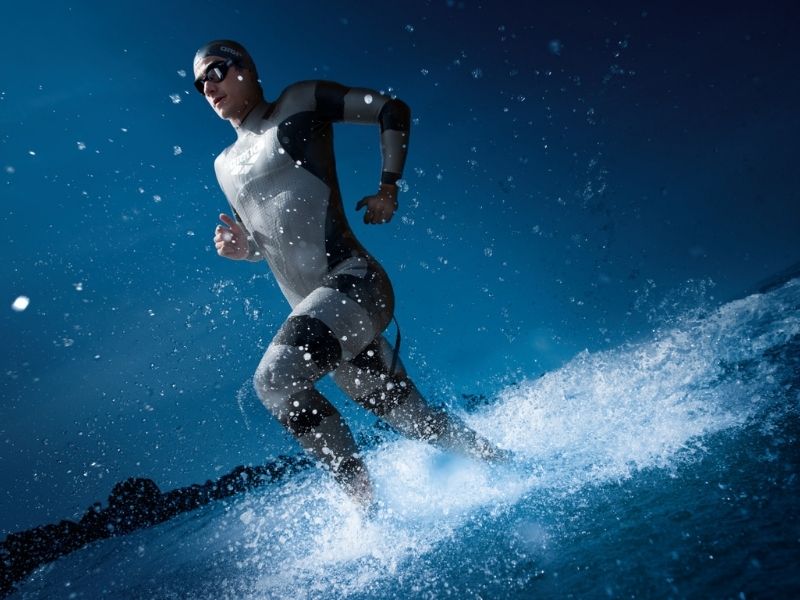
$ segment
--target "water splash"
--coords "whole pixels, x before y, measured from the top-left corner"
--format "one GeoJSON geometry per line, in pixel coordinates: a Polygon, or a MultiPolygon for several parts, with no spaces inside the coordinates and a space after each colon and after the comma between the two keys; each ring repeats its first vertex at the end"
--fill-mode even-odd
{"type": "MultiPolygon", "coordinates": [[[[379,597],[400,585],[414,593],[446,588],[449,580],[422,584],[423,578],[452,577],[454,569],[440,576],[434,563],[445,559],[450,566],[473,556],[475,544],[491,544],[494,535],[505,531],[545,561],[560,530],[540,515],[527,514],[513,522],[507,515],[528,509],[532,501],[543,507],[584,495],[601,486],[629,480],[645,472],[673,472],[705,458],[710,435],[734,436],[747,425],[776,419],[780,414],[797,411],[798,395],[787,395],[787,364],[780,359],[782,348],[800,345],[800,279],[771,292],[753,295],[712,310],[690,312],[655,331],[651,339],[596,353],[583,352],[559,370],[502,390],[485,410],[463,416],[475,429],[521,456],[520,464],[494,467],[442,453],[431,446],[403,439],[392,439],[364,454],[383,508],[374,520],[366,521],[335,484],[322,473],[311,470],[275,486],[220,502],[124,539],[112,539],[88,547],[39,570],[24,585],[21,594],[62,593],[66,581],[79,597],[94,597],[113,592],[158,597],[187,594],[197,598],[310,598],[379,597]]],[[[480,582],[512,571],[499,557],[492,571],[475,575],[480,582]]]]}

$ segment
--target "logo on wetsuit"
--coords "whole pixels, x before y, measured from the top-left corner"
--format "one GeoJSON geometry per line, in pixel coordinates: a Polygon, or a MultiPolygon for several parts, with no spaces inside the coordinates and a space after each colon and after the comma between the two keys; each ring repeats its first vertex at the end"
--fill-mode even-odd
{"type": "Polygon", "coordinates": [[[267,141],[264,135],[258,135],[254,141],[241,152],[232,157],[230,171],[231,175],[243,175],[248,173],[255,165],[259,156],[264,149],[267,141]]]}

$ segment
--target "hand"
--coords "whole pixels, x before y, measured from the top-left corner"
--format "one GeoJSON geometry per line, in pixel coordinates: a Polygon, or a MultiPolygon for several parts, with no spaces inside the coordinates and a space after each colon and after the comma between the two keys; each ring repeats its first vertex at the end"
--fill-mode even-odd
{"type": "Polygon", "coordinates": [[[249,254],[249,248],[247,236],[244,230],[236,221],[226,214],[223,213],[218,216],[228,227],[217,225],[215,232],[214,241],[217,252],[220,256],[236,260],[246,259],[249,254]]]}
{"type": "Polygon", "coordinates": [[[357,211],[366,206],[367,208],[363,221],[367,224],[379,224],[389,222],[396,211],[398,206],[397,199],[397,186],[392,184],[381,184],[379,192],[374,195],[364,197],[356,206],[357,211]]]}

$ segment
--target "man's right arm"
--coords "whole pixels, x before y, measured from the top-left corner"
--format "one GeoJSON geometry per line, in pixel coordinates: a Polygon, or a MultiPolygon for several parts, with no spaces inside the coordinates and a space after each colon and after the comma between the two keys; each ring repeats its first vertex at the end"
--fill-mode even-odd
{"type": "Polygon", "coordinates": [[[246,260],[252,262],[258,262],[264,259],[253,237],[244,224],[239,214],[234,207],[231,199],[232,189],[224,182],[224,172],[221,164],[224,153],[216,158],[214,165],[216,176],[221,189],[227,200],[237,225],[240,227],[246,237],[248,249],[247,255],[239,260],[246,260]]]}
{"type": "Polygon", "coordinates": [[[264,258],[261,253],[253,237],[246,228],[239,214],[228,200],[231,207],[232,212],[237,223],[244,233],[245,234],[248,246],[248,255],[242,260],[247,260],[251,262],[259,262],[264,258]]]}

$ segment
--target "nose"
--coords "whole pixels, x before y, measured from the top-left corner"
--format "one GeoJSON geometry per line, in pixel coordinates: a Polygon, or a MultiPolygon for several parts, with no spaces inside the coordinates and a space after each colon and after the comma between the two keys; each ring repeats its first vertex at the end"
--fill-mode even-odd
{"type": "Polygon", "coordinates": [[[209,80],[206,80],[203,85],[203,92],[205,96],[209,96],[215,92],[217,88],[216,83],[209,80]]]}

